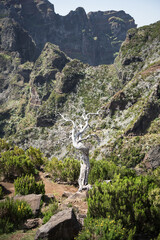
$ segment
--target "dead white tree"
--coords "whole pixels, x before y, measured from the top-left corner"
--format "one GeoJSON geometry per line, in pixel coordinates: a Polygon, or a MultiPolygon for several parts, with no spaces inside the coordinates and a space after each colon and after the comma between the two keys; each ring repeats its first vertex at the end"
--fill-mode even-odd
{"type": "Polygon", "coordinates": [[[86,132],[88,128],[91,128],[89,124],[90,117],[93,115],[99,115],[99,111],[98,111],[95,113],[82,114],[82,117],[84,122],[83,126],[82,124],[76,124],[76,121],[74,121],[69,118],[65,117],[61,114],[59,113],[60,115],[63,119],[64,120],[72,123],[72,143],[75,148],[81,152],[81,162],[80,173],[78,181],[79,187],[79,191],[83,191],[82,190],[87,188],[88,182],[88,178],[90,166],[89,159],[89,147],[83,144],[88,139],[92,137],[95,137],[99,142],[99,137],[95,134],[90,134],[84,137],[83,136],[86,132]]]}

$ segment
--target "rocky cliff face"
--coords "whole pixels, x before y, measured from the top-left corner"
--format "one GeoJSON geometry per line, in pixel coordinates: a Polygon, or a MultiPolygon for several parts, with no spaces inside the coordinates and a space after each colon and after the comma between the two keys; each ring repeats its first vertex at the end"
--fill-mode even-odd
{"type": "MultiPolygon", "coordinates": [[[[27,148],[31,145],[41,149],[48,157],[55,156],[62,158],[73,153],[72,145],[69,140],[71,125],[65,124],[58,114],[60,112],[67,115],[73,119],[79,118],[83,111],[94,112],[101,108],[101,113],[99,117],[91,119],[91,124],[101,139],[101,143],[97,148],[93,141],[88,143],[91,147],[91,155],[95,158],[105,158],[112,154],[120,157],[113,158],[118,164],[133,167],[141,161],[145,153],[154,146],[160,144],[159,134],[160,95],[160,22],[151,25],[136,29],[130,29],[125,40],[122,45],[113,65],[107,65],[91,66],[76,59],[72,59],[65,54],[58,46],[50,42],[47,43],[38,41],[38,32],[34,31],[38,24],[35,19],[41,19],[44,24],[44,11],[47,23],[55,18],[62,22],[63,17],[55,14],[53,6],[46,1],[43,6],[43,1],[22,1],[24,5],[16,5],[18,0],[12,1],[1,1],[0,37],[0,102],[1,106],[0,111],[0,137],[5,137],[15,141],[20,146],[27,148]],[[135,162],[131,164],[126,156],[130,156],[130,152],[135,153],[135,162]],[[35,25],[30,25],[30,29],[26,30],[29,23],[23,20],[27,19],[31,21],[30,17],[33,18],[35,25]],[[10,19],[11,13],[15,17],[10,19]],[[42,52],[38,51],[43,47],[42,52]],[[24,14],[28,14],[26,18],[24,14]],[[13,6],[11,9],[11,2],[13,6]]],[[[92,22],[101,17],[104,13],[91,13],[83,20],[92,22]]],[[[118,34],[123,38],[123,31],[119,32],[114,21],[115,15],[110,18],[110,26],[112,25],[113,34],[118,34]]],[[[102,38],[105,26],[101,23],[99,27],[97,20],[94,26],[95,32],[100,31],[102,38]]],[[[84,10],[80,8],[66,16],[67,19],[71,14],[75,15],[75,19],[83,13],[86,17],[84,10]]],[[[71,32],[70,25],[65,25],[65,29],[71,32]]],[[[78,26],[84,26],[84,22],[80,21],[78,26]]],[[[113,11],[103,16],[113,15],[113,11]]],[[[57,31],[64,33],[61,27],[57,31]]],[[[124,14],[123,12],[118,12],[117,14],[124,14]]],[[[40,39],[43,39],[40,32],[40,39]]],[[[75,47],[77,43],[73,41],[75,47]]],[[[78,29],[74,24],[75,30],[78,29]]],[[[75,151],[73,156],[76,157],[75,151]]]]}
{"type": "MultiPolygon", "coordinates": [[[[101,140],[100,146],[96,149],[92,148],[92,153],[94,157],[105,157],[109,154],[111,150],[117,154],[126,155],[119,149],[131,149],[136,146],[136,151],[146,152],[153,145],[159,144],[159,115],[160,111],[159,100],[159,73],[160,50],[159,39],[160,34],[159,21],[155,24],[134,30],[129,31],[126,39],[123,43],[118,56],[113,65],[102,65],[94,67],[83,63],[78,60],[70,58],[55,45],[51,43],[47,43],[44,47],[41,53],[35,62],[28,61],[24,62],[23,58],[17,51],[1,50],[0,56],[1,72],[0,78],[1,82],[1,88],[0,99],[1,103],[0,130],[1,137],[5,136],[15,140],[20,145],[26,148],[31,145],[35,147],[40,147],[47,156],[55,155],[62,158],[68,154],[72,148],[71,144],[68,140],[70,129],[70,125],[65,125],[62,119],[58,117],[58,112],[62,112],[74,119],[79,117],[83,110],[91,112],[101,109],[102,113],[99,117],[91,122],[96,128],[101,140]]],[[[125,162],[121,164],[129,164],[125,162]]]]}
{"type": "Polygon", "coordinates": [[[1,34],[2,38],[2,49],[18,51],[26,60],[34,60],[37,55],[38,57],[46,42],[50,42],[59,46],[61,50],[65,52],[69,57],[78,59],[84,62],[92,65],[107,64],[113,63],[113,61],[119,50],[121,44],[124,40],[128,29],[137,27],[134,21],[134,19],[123,11],[90,12],[87,15],[83,8],[78,8],[74,11],[72,11],[64,17],[59,15],[54,12],[54,7],[48,0],[10,0],[8,1],[4,0],[1,4],[1,18],[8,17],[4,24],[1,34]],[[27,56],[24,49],[28,49],[28,54],[27,56]],[[7,42],[3,42],[3,39],[7,39],[7,42]],[[15,46],[14,40],[16,43],[19,47],[15,46]],[[30,46],[25,46],[26,43],[30,46]],[[31,45],[36,45],[36,47],[31,45]]]}

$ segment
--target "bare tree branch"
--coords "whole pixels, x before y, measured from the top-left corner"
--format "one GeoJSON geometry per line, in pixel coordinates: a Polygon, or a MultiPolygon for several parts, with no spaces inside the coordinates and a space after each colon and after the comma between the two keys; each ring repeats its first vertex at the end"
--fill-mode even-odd
{"type": "Polygon", "coordinates": [[[61,113],[58,113],[65,121],[72,122],[73,126],[75,126],[75,122],[69,118],[64,117],[61,113]]]}
{"type": "Polygon", "coordinates": [[[76,121],[74,121],[69,118],[64,117],[60,112],[59,114],[63,119],[65,121],[72,122],[73,127],[72,128],[72,140],[73,146],[81,152],[82,159],[79,179],[78,181],[79,183],[79,191],[81,191],[85,185],[86,186],[88,183],[88,177],[90,165],[89,160],[89,147],[85,146],[83,143],[83,142],[92,137],[95,137],[99,143],[100,141],[99,137],[95,134],[91,134],[83,138],[82,137],[83,133],[84,134],[88,127],[92,129],[93,131],[93,129],[89,124],[90,117],[94,115],[99,115],[100,110],[99,110],[95,113],[90,113],[86,114],[85,111],[82,115],[83,121],[85,122],[84,127],[81,123],[76,124],[76,121]]]}
{"type": "Polygon", "coordinates": [[[97,140],[99,144],[100,142],[100,137],[99,139],[98,135],[94,134],[91,134],[89,135],[84,138],[79,140],[78,143],[84,141],[88,140],[90,138],[95,137],[97,140]]]}

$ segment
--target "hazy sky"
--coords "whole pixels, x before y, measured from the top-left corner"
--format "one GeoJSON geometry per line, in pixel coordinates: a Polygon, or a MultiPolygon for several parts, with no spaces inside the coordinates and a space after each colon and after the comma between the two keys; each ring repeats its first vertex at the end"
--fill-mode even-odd
{"type": "Polygon", "coordinates": [[[156,21],[160,20],[160,0],[49,0],[50,2],[54,4],[55,10],[55,12],[61,15],[67,15],[71,10],[75,10],[78,7],[83,7],[87,13],[91,11],[95,11],[102,10],[100,11],[115,10],[123,10],[127,13],[131,15],[135,20],[135,23],[138,24],[138,27],[156,22],[156,21]]]}

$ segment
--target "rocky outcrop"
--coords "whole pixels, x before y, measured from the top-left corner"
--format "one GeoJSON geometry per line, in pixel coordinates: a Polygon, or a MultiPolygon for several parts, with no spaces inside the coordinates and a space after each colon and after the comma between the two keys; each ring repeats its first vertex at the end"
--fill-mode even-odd
{"type": "Polygon", "coordinates": [[[70,93],[74,91],[76,87],[80,80],[81,79],[83,79],[84,75],[84,68],[83,64],[79,61],[75,59],[76,60],[73,60],[68,64],[65,66],[61,74],[57,75],[57,79],[56,77],[57,82],[56,87],[58,92],[63,93],[70,93]]]}
{"type": "Polygon", "coordinates": [[[145,156],[144,160],[138,165],[137,165],[135,169],[138,174],[144,174],[151,170],[155,170],[156,168],[160,166],[160,145],[158,145],[156,146],[151,148],[151,149],[145,156]]]}
{"type": "MultiPolygon", "coordinates": [[[[39,55],[47,41],[59,46],[61,50],[65,52],[69,57],[78,59],[84,62],[92,65],[107,64],[113,63],[113,61],[122,43],[125,39],[126,35],[128,29],[136,27],[134,19],[123,11],[108,11],[102,12],[102,11],[86,13],[84,9],[80,7],[63,17],[55,13],[53,5],[48,1],[40,0],[42,1],[32,0],[27,1],[15,0],[8,1],[4,0],[2,6],[8,17],[12,18],[16,22],[18,23],[21,28],[11,28],[3,35],[8,37],[12,47],[15,48],[15,42],[11,40],[14,35],[19,39],[19,44],[21,52],[24,51],[26,44],[30,45],[30,49],[32,49],[31,42],[34,41],[38,50],[39,55]],[[27,32],[29,34],[28,41],[25,41],[27,32]],[[25,45],[22,44],[23,40],[25,45]]],[[[28,55],[32,53],[34,55],[32,51],[28,51],[28,55]]],[[[28,59],[31,55],[27,56],[23,53],[28,59]]]]}
{"type": "Polygon", "coordinates": [[[4,18],[4,19],[1,23],[1,33],[0,31],[1,39],[1,49],[5,51],[13,52],[17,52],[18,53],[17,57],[20,57],[22,60],[22,62],[35,60],[37,54],[36,50],[36,46],[32,39],[29,35],[28,32],[23,29],[20,24],[19,24],[12,19],[8,18],[4,18]]]}
{"type": "Polygon", "coordinates": [[[159,54],[158,56],[159,48],[159,30],[160,22],[157,22],[157,23],[146,26],[142,28],[134,29],[130,29],[127,33],[126,39],[125,40],[122,45],[118,56],[115,61],[115,65],[117,69],[119,77],[120,78],[125,82],[129,81],[139,72],[145,67],[145,68],[151,63],[153,63],[159,60],[159,54]]]}
{"type": "Polygon", "coordinates": [[[64,210],[58,213],[51,217],[51,219],[44,225],[39,228],[36,234],[35,239],[35,240],[42,239],[47,239],[49,240],[54,239],[69,240],[73,240],[76,235],[77,235],[81,228],[79,222],[78,222],[74,213],[73,209],[67,209],[69,210],[64,210]]]}

